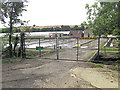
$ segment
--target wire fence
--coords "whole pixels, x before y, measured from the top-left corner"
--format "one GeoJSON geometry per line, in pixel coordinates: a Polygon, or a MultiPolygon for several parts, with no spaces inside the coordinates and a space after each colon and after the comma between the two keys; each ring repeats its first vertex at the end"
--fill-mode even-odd
{"type": "MultiPolygon", "coordinates": [[[[83,45],[94,42],[94,41],[96,42],[97,40],[92,39],[88,39],[72,38],[26,38],[25,43],[26,47],[25,45],[26,51],[25,49],[26,53],[26,56],[27,58],[34,57],[46,58],[51,59],[60,59],[65,60],[63,59],[70,60],[82,60],[84,58],[85,58],[85,57],[84,53],[87,52],[87,48],[89,48],[88,46],[81,46],[83,45]],[[82,58],[81,57],[82,53],[84,57],[82,58]],[[82,50],[85,49],[85,52],[82,50]]],[[[88,49],[90,53],[91,52],[95,51],[91,49],[91,51],[90,50],[90,49],[88,49]]]]}
{"type": "Polygon", "coordinates": [[[97,61],[103,60],[103,58],[107,60],[112,57],[112,58],[116,58],[115,60],[119,59],[119,38],[115,37],[117,38],[110,37],[112,38],[101,37],[99,38],[26,38],[25,41],[25,48],[26,58],[31,58],[38,57],[46,59],[50,59],[73,60],[87,60],[87,59],[92,57],[93,56],[97,56],[94,59],[97,61]]]}

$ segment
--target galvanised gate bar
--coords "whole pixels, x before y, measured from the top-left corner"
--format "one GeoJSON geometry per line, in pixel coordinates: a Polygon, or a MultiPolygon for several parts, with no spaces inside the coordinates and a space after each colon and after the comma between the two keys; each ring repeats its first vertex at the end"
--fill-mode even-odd
{"type": "MultiPolygon", "coordinates": [[[[90,61],[91,55],[92,55],[96,53],[98,57],[97,58],[98,61],[100,59],[99,56],[99,55],[101,51],[105,51],[103,52],[106,53],[105,50],[105,46],[103,49],[103,46],[107,43],[110,38],[102,37],[101,38],[97,37],[98,38],[92,37],[83,37],[79,38],[75,37],[76,38],[25,38],[25,52],[26,58],[41,58],[45,59],[60,60],[67,60],[82,61],[80,60],[88,61],[88,57],[90,61]]],[[[117,38],[113,38],[114,41],[117,38]]]]}

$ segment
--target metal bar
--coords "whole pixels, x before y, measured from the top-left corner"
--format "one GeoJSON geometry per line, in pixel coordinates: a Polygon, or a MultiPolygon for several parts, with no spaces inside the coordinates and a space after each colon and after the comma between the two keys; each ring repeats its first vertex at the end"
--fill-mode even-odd
{"type": "MultiPolygon", "coordinates": [[[[78,37],[64,37],[66,38],[61,37],[58,39],[76,39],[78,37]]],[[[54,38],[24,38],[27,39],[56,39],[54,38]]],[[[120,38],[119,36],[117,37],[99,37],[102,38],[120,38]]],[[[98,37],[88,37],[91,38],[100,38],[98,37]]],[[[86,38],[88,38],[87,36],[86,38]]],[[[84,38],[85,38],[85,37],[84,36],[84,38]]]]}
{"type": "Polygon", "coordinates": [[[99,55],[100,47],[100,37],[99,35],[98,42],[98,62],[100,59],[100,53],[99,55]]]}
{"type": "Polygon", "coordinates": [[[23,42],[24,44],[23,35],[25,34],[21,33],[21,57],[24,58],[23,49],[23,42]]]}
{"type": "MultiPolygon", "coordinates": [[[[79,48],[77,45],[77,61],[78,61],[78,58],[79,48]]],[[[79,42],[78,37],[77,39],[77,44],[78,46],[79,42]]]]}
{"type": "MultiPolygon", "coordinates": [[[[40,58],[41,56],[41,50],[39,50],[40,58]]],[[[39,39],[39,48],[40,46],[40,37],[39,39]]]]}
{"type": "MultiPolygon", "coordinates": [[[[79,37],[64,37],[66,38],[61,37],[58,39],[75,39],[79,37]]],[[[45,37],[47,38],[25,38],[28,39],[56,39],[54,38],[49,38],[45,37]]],[[[87,38],[89,37],[85,37],[82,39],[88,39],[86,38],[91,39],[96,39],[98,37],[91,37],[87,38]]]]}
{"type": "Polygon", "coordinates": [[[59,58],[58,47],[59,46],[58,43],[58,38],[56,38],[56,49],[57,61],[59,58]]]}
{"type": "Polygon", "coordinates": [[[57,45],[58,43],[57,47],[58,45],[57,53],[58,57],[57,55],[57,59],[59,59],[59,38],[57,36],[57,45]]]}
{"type": "MultiPolygon", "coordinates": [[[[25,50],[25,38],[24,38],[24,58],[26,58],[26,50],[25,50]]],[[[24,36],[25,37],[25,36],[24,36]]]]}

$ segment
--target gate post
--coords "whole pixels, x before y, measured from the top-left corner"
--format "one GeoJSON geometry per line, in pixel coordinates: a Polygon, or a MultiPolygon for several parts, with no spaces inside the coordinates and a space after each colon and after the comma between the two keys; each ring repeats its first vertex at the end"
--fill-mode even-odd
{"type": "Polygon", "coordinates": [[[79,43],[78,36],[77,39],[77,46],[76,44],[77,48],[77,62],[78,60],[79,49],[78,45],[79,43]]]}
{"type": "MultiPolygon", "coordinates": [[[[39,50],[40,58],[41,56],[41,50],[39,50]]],[[[39,48],[40,46],[40,37],[39,39],[39,48]]]]}
{"type": "Polygon", "coordinates": [[[59,44],[58,37],[56,37],[56,49],[57,61],[59,58],[59,51],[58,53],[59,44]]]}
{"type": "Polygon", "coordinates": [[[98,58],[97,58],[99,62],[100,58],[100,54],[99,52],[100,50],[100,36],[99,34],[98,41],[98,58]]]}
{"type": "Polygon", "coordinates": [[[25,50],[26,52],[25,47],[25,33],[23,37],[24,45],[24,50],[23,48],[24,52],[23,50],[24,54],[24,58],[26,58],[26,54],[25,50]]]}

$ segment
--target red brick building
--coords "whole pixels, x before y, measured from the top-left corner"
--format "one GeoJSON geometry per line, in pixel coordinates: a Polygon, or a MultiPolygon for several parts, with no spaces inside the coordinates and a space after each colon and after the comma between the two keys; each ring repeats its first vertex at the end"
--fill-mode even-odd
{"type": "Polygon", "coordinates": [[[82,30],[76,31],[78,30],[74,31],[70,31],[69,36],[70,37],[82,37],[82,30]]]}

